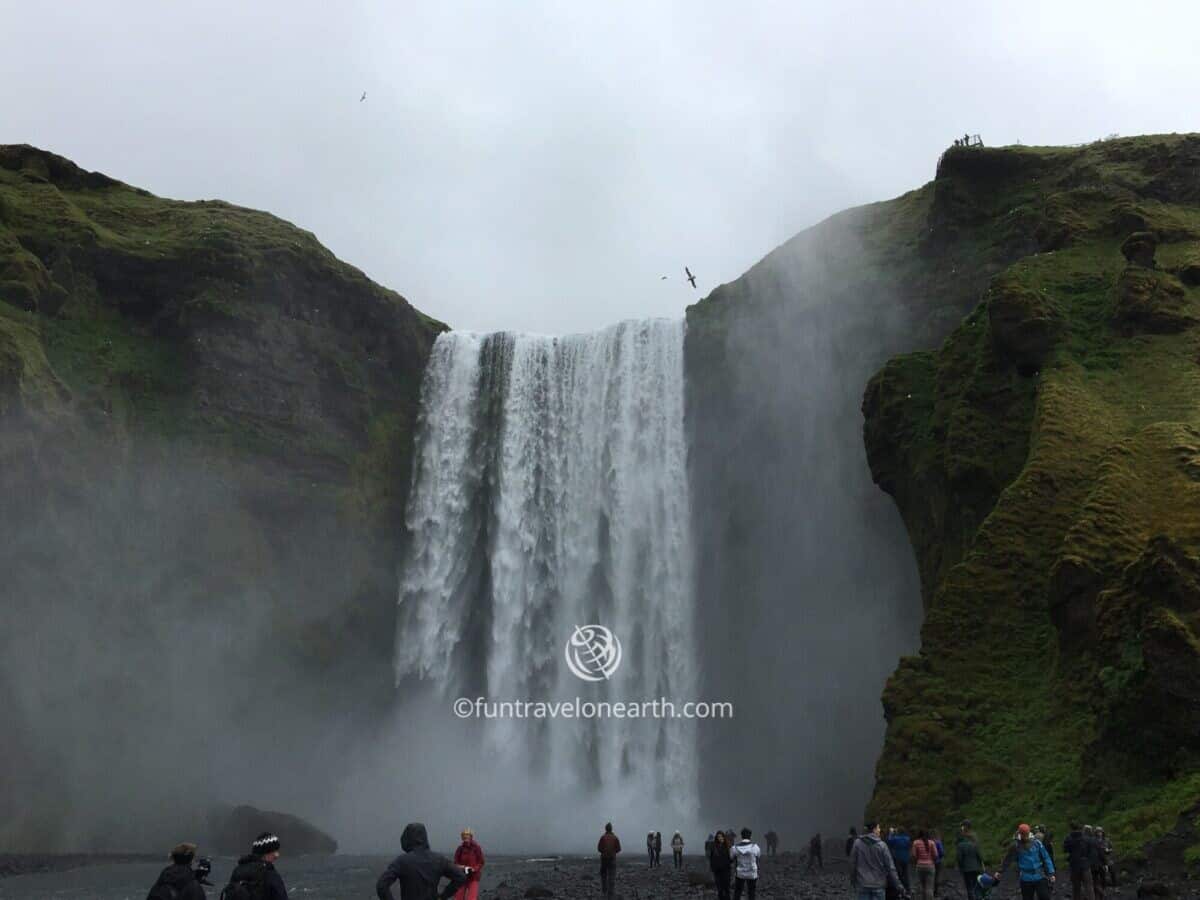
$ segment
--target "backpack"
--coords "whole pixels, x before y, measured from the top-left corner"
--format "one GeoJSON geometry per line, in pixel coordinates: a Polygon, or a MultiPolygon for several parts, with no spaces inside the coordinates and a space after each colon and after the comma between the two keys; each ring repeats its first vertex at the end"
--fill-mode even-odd
{"type": "Polygon", "coordinates": [[[228,885],[224,888],[220,896],[220,900],[263,900],[266,896],[266,863],[255,863],[253,872],[243,873],[241,877],[234,878],[243,867],[239,865],[235,870],[228,885]]]}

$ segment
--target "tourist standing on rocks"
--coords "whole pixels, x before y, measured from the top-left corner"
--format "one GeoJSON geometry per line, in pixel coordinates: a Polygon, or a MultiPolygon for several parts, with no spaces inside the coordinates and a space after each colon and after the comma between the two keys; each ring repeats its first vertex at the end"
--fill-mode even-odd
{"type": "Polygon", "coordinates": [[[1093,882],[1093,869],[1099,865],[1098,845],[1094,839],[1085,835],[1079,823],[1071,822],[1070,831],[1063,843],[1063,849],[1067,856],[1071,879],[1072,900],[1096,900],[1093,882]]]}
{"type": "Polygon", "coordinates": [[[918,882],[918,896],[923,900],[933,900],[937,853],[937,848],[925,830],[918,830],[917,838],[911,845],[912,858],[915,866],[918,882]]]}
{"type": "Polygon", "coordinates": [[[269,832],[261,832],[253,842],[251,853],[240,858],[231,875],[230,880],[222,895],[229,900],[289,900],[283,880],[273,865],[281,854],[281,843],[277,836],[269,832]]]}
{"type": "Polygon", "coordinates": [[[616,857],[621,851],[620,841],[613,831],[612,823],[606,823],[604,832],[598,842],[597,849],[600,856],[600,878],[602,894],[605,898],[613,898],[615,891],[615,883],[616,857]]]}
{"type": "Polygon", "coordinates": [[[1050,900],[1055,877],[1054,865],[1042,844],[1035,838],[1029,825],[1022,822],[1018,828],[1016,839],[1006,855],[999,872],[994,875],[999,881],[1012,863],[1016,862],[1018,867],[1022,900],[1050,900]]]}
{"type": "Polygon", "coordinates": [[[902,893],[902,884],[899,878],[892,853],[881,837],[879,823],[870,820],[865,826],[863,834],[855,840],[849,855],[849,871],[852,888],[856,891],[857,900],[884,900],[885,892],[890,889],[898,893],[902,893]]]}
{"type": "Polygon", "coordinates": [[[647,835],[646,842],[646,846],[648,857],[648,861],[649,867],[654,867],[654,832],[650,831],[647,835]]]}
{"type": "Polygon", "coordinates": [[[758,860],[761,854],[759,846],[751,840],[752,833],[749,828],[742,828],[741,833],[741,839],[733,847],[731,851],[732,858],[736,863],[734,896],[734,900],[741,900],[744,887],[748,900],[754,900],[758,875],[758,860]]]}
{"type": "Polygon", "coordinates": [[[1052,835],[1045,825],[1038,825],[1034,830],[1035,836],[1044,846],[1052,862],[1055,862],[1055,853],[1052,840],[1052,835]]]}
{"type": "Polygon", "coordinates": [[[681,835],[677,830],[672,837],[671,844],[675,869],[682,869],[682,865],[684,842],[681,835]]]}
{"type": "Polygon", "coordinates": [[[661,864],[662,837],[661,833],[656,831],[653,838],[653,865],[660,868],[661,864]]]}
{"type": "Polygon", "coordinates": [[[909,866],[911,850],[911,839],[905,832],[903,828],[897,828],[888,836],[887,845],[891,853],[899,879],[905,891],[910,891],[909,872],[909,866]]]}
{"type": "Polygon", "coordinates": [[[845,849],[844,854],[848,859],[852,852],[854,845],[858,838],[856,827],[851,826],[845,844],[845,849]]]}
{"type": "Polygon", "coordinates": [[[433,900],[437,897],[447,900],[466,884],[469,873],[440,854],[430,850],[426,827],[421,823],[414,822],[407,825],[402,833],[401,846],[403,853],[391,862],[376,882],[376,893],[378,900],[395,900],[390,886],[399,881],[401,900],[433,900]],[[449,881],[439,895],[438,884],[443,877],[449,881]]]}
{"type": "Polygon", "coordinates": [[[724,832],[718,831],[715,836],[712,850],[709,854],[709,863],[714,879],[719,900],[730,900],[730,884],[732,865],[731,846],[724,832]]]}
{"type": "Polygon", "coordinates": [[[170,853],[171,864],[162,870],[147,896],[147,900],[204,900],[206,894],[201,886],[200,877],[192,867],[197,845],[190,843],[180,843],[170,853]]]}
{"type": "Polygon", "coordinates": [[[773,830],[769,830],[764,835],[767,847],[767,852],[769,856],[775,856],[778,849],[778,834],[773,830]]]}
{"type": "Polygon", "coordinates": [[[823,844],[820,832],[818,832],[810,839],[807,871],[812,872],[818,866],[823,872],[823,844]]]}
{"type": "Polygon", "coordinates": [[[965,820],[961,823],[960,832],[956,846],[957,865],[962,875],[967,900],[981,900],[981,892],[977,879],[985,870],[985,863],[976,838],[971,829],[971,821],[965,820]]]}
{"type": "Polygon", "coordinates": [[[455,895],[455,900],[477,900],[482,869],[486,860],[481,847],[475,840],[473,830],[469,828],[464,828],[461,833],[461,842],[455,851],[453,862],[467,871],[467,882],[459,888],[455,895]]]}

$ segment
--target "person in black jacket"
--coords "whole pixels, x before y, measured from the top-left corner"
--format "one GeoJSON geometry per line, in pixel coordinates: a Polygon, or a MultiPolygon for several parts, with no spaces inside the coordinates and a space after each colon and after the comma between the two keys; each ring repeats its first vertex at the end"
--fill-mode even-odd
{"type": "Polygon", "coordinates": [[[262,832],[254,840],[251,853],[240,858],[230,877],[230,884],[243,883],[254,886],[263,900],[288,900],[288,894],[282,878],[274,866],[274,862],[280,857],[281,843],[277,836],[269,832],[262,832]],[[263,888],[256,888],[261,882],[263,888]]]}
{"type": "Polygon", "coordinates": [[[431,851],[425,826],[421,823],[409,823],[401,835],[401,848],[404,852],[393,861],[375,883],[378,900],[395,900],[390,886],[399,881],[401,900],[433,900],[437,897],[448,900],[460,886],[466,883],[468,873],[440,854],[431,851]],[[448,884],[439,894],[437,888],[439,881],[444,877],[448,879],[448,884]]]}
{"type": "Polygon", "coordinates": [[[191,866],[197,848],[195,844],[181,843],[170,852],[171,864],[162,870],[148,894],[148,900],[157,900],[161,897],[173,900],[204,900],[205,894],[196,871],[191,866]]]}
{"type": "Polygon", "coordinates": [[[718,831],[715,835],[712,849],[709,855],[709,863],[714,879],[719,900],[729,900],[732,865],[731,848],[724,832],[718,831]]]}
{"type": "Polygon", "coordinates": [[[1079,824],[1071,822],[1069,835],[1063,840],[1062,850],[1067,853],[1071,877],[1072,893],[1073,900],[1094,900],[1093,869],[1098,865],[1099,855],[1095,839],[1085,834],[1079,824]]]}

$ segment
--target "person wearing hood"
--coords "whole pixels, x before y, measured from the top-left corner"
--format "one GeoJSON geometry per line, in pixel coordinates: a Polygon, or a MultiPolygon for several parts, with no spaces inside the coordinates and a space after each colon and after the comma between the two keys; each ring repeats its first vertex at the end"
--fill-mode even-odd
{"type": "Polygon", "coordinates": [[[464,828],[460,836],[462,841],[455,851],[453,863],[468,872],[466,884],[460,887],[455,895],[455,900],[477,900],[482,869],[485,861],[481,846],[475,841],[473,830],[469,828],[464,828]]]}
{"type": "Polygon", "coordinates": [[[744,888],[747,895],[747,900],[754,900],[756,890],[758,874],[758,860],[761,854],[759,846],[751,840],[752,834],[750,828],[742,828],[741,833],[741,838],[731,849],[731,858],[736,864],[735,873],[734,900],[741,900],[744,888]]]}
{"type": "Polygon", "coordinates": [[[253,841],[251,853],[240,858],[232,873],[226,891],[232,893],[229,888],[240,885],[248,895],[265,900],[288,900],[287,890],[281,877],[274,865],[281,852],[281,843],[279,837],[270,832],[262,832],[253,841]]]}
{"type": "Polygon", "coordinates": [[[684,842],[680,832],[675,832],[671,840],[671,844],[673,855],[674,868],[681,869],[682,865],[684,842]]]}
{"type": "Polygon", "coordinates": [[[731,847],[724,832],[718,831],[715,835],[712,849],[709,854],[709,864],[717,890],[718,900],[730,900],[730,881],[732,865],[731,852],[731,847]]]}
{"type": "Polygon", "coordinates": [[[909,866],[911,855],[911,840],[903,828],[897,828],[888,836],[887,845],[893,858],[896,870],[905,891],[910,890],[909,871],[909,866]]]}
{"type": "Polygon", "coordinates": [[[466,884],[470,873],[430,849],[426,827],[421,823],[409,823],[401,835],[401,848],[403,853],[391,862],[376,882],[376,893],[378,900],[395,900],[390,886],[399,881],[401,900],[432,900],[436,897],[447,900],[466,884]],[[448,879],[448,884],[438,893],[438,884],[443,877],[448,879]]]}
{"type": "Polygon", "coordinates": [[[1007,854],[1000,870],[994,876],[998,882],[1009,866],[1015,862],[1018,868],[1022,900],[1050,900],[1055,877],[1055,867],[1044,847],[1033,835],[1029,825],[1022,823],[1018,828],[1016,838],[1007,854]]]}
{"type": "Polygon", "coordinates": [[[900,894],[904,892],[891,851],[882,839],[878,822],[870,821],[865,824],[863,834],[857,838],[851,849],[849,864],[850,881],[858,900],[883,900],[888,889],[900,894]]]}
{"type": "Polygon", "coordinates": [[[600,880],[602,893],[605,898],[613,898],[615,891],[615,869],[616,857],[621,851],[621,845],[619,839],[615,834],[611,823],[606,823],[604,832],[598,841],[597,850],[600,855],[600,880]]]}
{"type": "Polygon", "coordinates": [[[971,824],[969,820],[965,820],[961,823],[959,836],[956,847],[957,864],[962,876],[966,895],[969,900],[980,900],[981,890],[978,883],[978,878],[985,870],[985,864],[976,838],[971,829],[971,824]]]}
{"type": "Polygon", "coordinates": [[[654,867],[660,867],[661,865],[662,836],[660,832],[654,832],[653,843],[653,847],[654,867]]]}
{"type": "Polygon", "coordinates": [[[171,864],[162,870],[147,896],[147,900],[204,900],[205,894],[196,871],[191,866],[198,845],[190,843],[180,843],[170,853],[171,864]]]}

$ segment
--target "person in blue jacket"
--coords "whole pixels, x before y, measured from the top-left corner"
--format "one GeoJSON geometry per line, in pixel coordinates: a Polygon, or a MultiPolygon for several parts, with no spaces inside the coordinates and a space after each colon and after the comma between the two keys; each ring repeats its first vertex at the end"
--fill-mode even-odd
{"type": "Polygon", "coordinates": [[[1017,864],[1019,875],[1022,900],[1051,900],[1052,886],[1055,881],[1055,869],[1053,861],[1043,845],[1033,835],[1029,825],[1022,823],[1018,828],[1016,839],[1007,854],[1000,870],[994,876],[998,882],[1013,862],[1017,864]]]}
{"type": "Polygon", "coordinates": [[[911,853],[911,839],[905,832],[903,828],[896,828],[891,831],[887,840],[887,844],[894,861],[898,876],[906,892],[910,891],[909,872],[911,853]]]}

